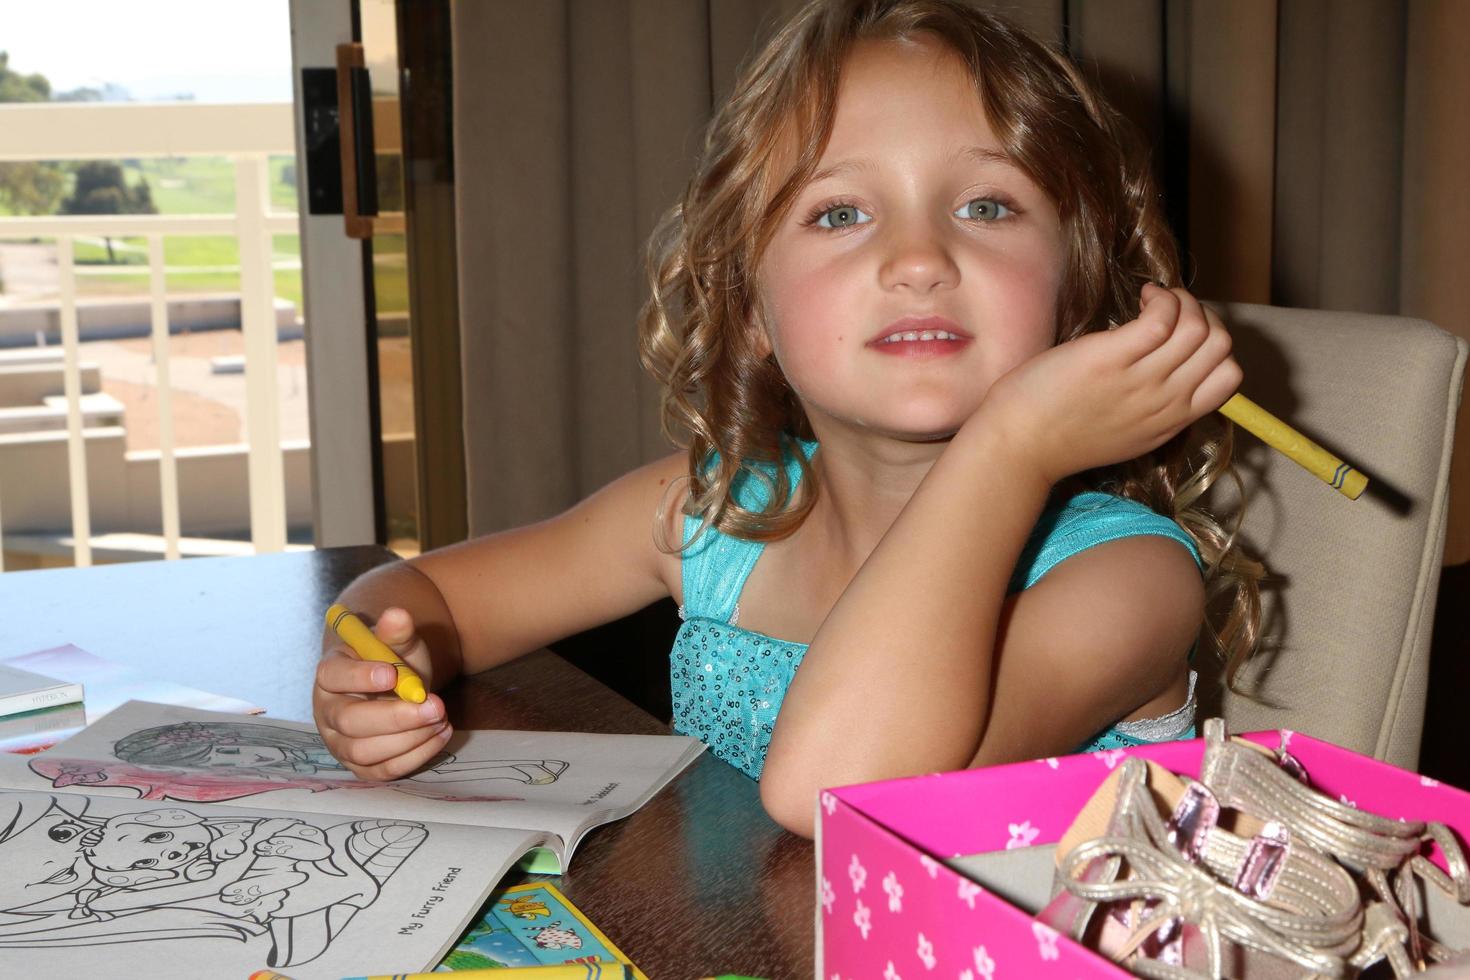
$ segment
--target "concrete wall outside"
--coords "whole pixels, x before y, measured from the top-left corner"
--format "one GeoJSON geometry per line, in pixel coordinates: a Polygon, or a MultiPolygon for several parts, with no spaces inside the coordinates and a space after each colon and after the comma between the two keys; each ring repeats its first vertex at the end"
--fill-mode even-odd
{"type": "MultiPolygon", "coordinates": [[[[67,434],[64,430],[0,436],[0,528],[6,533],[47,533],[71,528],[67,434]]],[[[125,452],[125,430],[121,427],[101,427],[84,430],[92,532],[130,531],[162,533],[159,451],[125,452]]],[[[181,534],[188,536],[249,536],[248,450],[244,443],[226,446],[185,448],[175,451],[179,488],[181,534]]],[[[312,525],[310,447],[304,439],[282,443],[288,527],[312,525]]]]}
{"type": "MultiPolygon", "coordinates": [[[[40,405],[46,397],[64,394],[64,366],[59,359],[51,363],[38,362],[18,364],[0,362],[0,408],[40,405]]],[[[80,365],[81,394],[91,394],[101,391],[101,369],[96,363],[83,361],[80,365]]]]}
{"type": "MultiPolygon", "coordinates": [[[[82,299],[77,301],[78,330],[81,341],[146,336],[151,333],[151,299],[143,298],[120,298],[82,299]]],[[[167,303],[170,334],[187,330],[238,329],[241,323],[239,294],[221,294],[170,298],[167,303]]],[[[0,309],[0,348],[36,346],[39,337],[52,345],[60,343],[60,306],[53,302],[0,309]]],[[[281,339],[293,339],[303,335],[297,308],[293,302],[278,297],[274,301],[274,319],[281,339]]]]}

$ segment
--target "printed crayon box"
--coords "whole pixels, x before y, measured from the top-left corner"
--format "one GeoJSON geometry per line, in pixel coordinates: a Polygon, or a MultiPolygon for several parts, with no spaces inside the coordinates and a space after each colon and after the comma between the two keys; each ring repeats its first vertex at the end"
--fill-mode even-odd
{"type": "MultiPolygon", "coordinates": [[[[845,980],[897,980],[936,977],[994,980],[1005,977],[1121,978],[1130,973],[1032,918],[1051,896],[1055,845],[1102,781],[1130,754],[1150,759],[1176,773],[1197,777],[1205,743],[1198,739],[843,787],[820,794],[816,854],[817,977],[845,980]]],[[[1319,791],[1385,817],[1443,821],[1464,841],[1470,838],[1470,793],[1299,733],[1274,730],[1245,736],[1273,749],[1284,741],[1319,791]]],[[[1429,927],[1434,936],[1458,948],[1470,944],[1470,909],[1431,905],[1429,927]]]]}

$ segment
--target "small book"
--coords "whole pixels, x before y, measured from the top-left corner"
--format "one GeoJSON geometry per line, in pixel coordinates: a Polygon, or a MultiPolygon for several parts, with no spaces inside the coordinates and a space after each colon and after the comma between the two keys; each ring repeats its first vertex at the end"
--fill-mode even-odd
{"type": "Polygon", "coordinates": [[[83,701],[83,688],[81,684],[67,681],[16,667],[0,664],[0,716],[6,716],[83,701]]]}
{"type": "Polygon", "coordinates": [[[546,847],[564,869],[587,831],[637,810],[704,750],[697,740],[682,736],[500,731],[459,732],[418,773],[389,783],[358,780],[329,754],[316,730],[307,724],[130,701],[65,742],[33,757],[0,753],[0,958],[15,975],[244,976],[268,968],[297,980],[429,971],[451,950],[503,876],[529,851],[546,847]]]}
{"type": "Polygon", "coordinates": [[[438,966],[440,972],[587,963],[619,963],[630,967],[637,980],[649,980],[615,944],[552,884],[538,881],[505,888],[496,892],[479,920],[463,935],[438,966]]]}

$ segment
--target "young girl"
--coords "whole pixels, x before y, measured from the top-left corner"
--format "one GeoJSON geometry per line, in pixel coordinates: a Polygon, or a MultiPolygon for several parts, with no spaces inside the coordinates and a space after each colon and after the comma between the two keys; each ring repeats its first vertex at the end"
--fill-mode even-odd
{"type": "MultiPolygon", "coordinates": [[[[688,190],[654,236],[650,297],[640,321],[643,362],[663,382],[665,428],[689,449],[634,471],[558,517],[376,570],[349,586],[340,601],[376,621],[376,632],[438,687],[672,595],[686,617],[671,655],[676,725],[755,778],[770,816],[797,833],[810,834],[819,787],[1193,735],[1193,650],[1205,604],[1202,569],[1233,594],[1229,619],[1213,636],[1233,668],[1254,640],[1256,567],[1236,556],[1218,525],[1191,505],[1229,462],[1229,427],[1212,416],[1242,379],[1220,320],[1180,287],[1176,261],[1145,160],[1124,150],[1123,125],[1066,60],[1004,23],[955,0],[818,0],[800,11],[749,65],[712,125],[688,190]]],[[[438,697],[416,706],[387,697],[392,669],[358,660],[328,635],[315,689],[315,717],[329,749],[362,777],[401,777],[434,758],[450,732],[438,697]]]]}

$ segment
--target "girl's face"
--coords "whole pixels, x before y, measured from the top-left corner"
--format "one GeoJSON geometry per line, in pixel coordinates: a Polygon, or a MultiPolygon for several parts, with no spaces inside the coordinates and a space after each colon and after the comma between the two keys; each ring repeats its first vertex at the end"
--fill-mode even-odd
{"type": "Polygon", "coordinates": [[[1007,161],[961,59],[936,41],[858,43],[843,68],[833,131],[813,179],[798,196],[763,257],[760,276],[768,340],[820,439],[842,427],[918,442],[948,437],[975,411],[995,379],[1053,344],[1056,305],[1064,263],[1063,235],[1055,204],[1021,171],[1007,161]]]}

